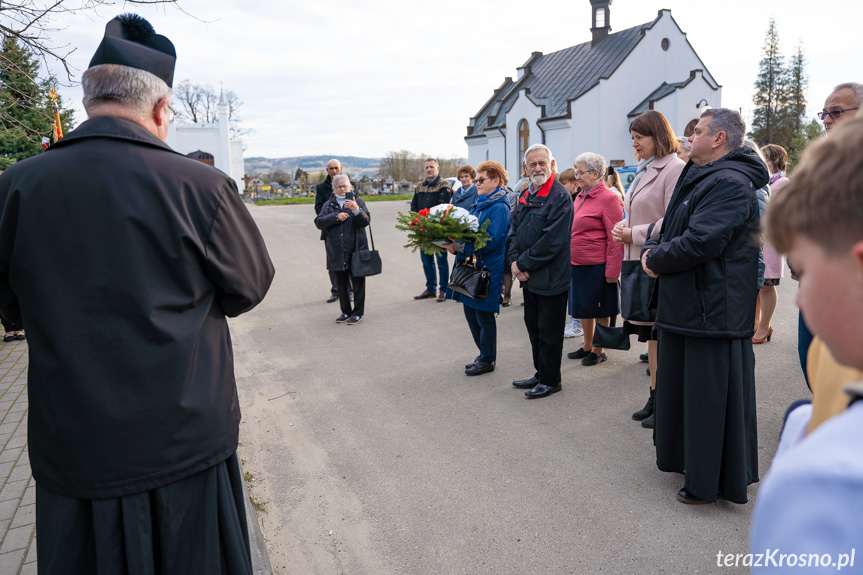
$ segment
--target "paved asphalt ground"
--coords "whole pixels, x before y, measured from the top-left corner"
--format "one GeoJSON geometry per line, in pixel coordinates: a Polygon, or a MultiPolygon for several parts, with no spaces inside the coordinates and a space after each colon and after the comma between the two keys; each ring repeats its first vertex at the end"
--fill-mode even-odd
{"type": "MultiPolygon", "coordinates": [[[[232,321],[243,420],[240,453],[247,471],[255,475],[251,494],[268,509],[259,516],[276,573],[412,574],[725,573],[736,570],[717,567],[717,553],[746,553],[749,523],[759,484],[749,487],[749,504],[682,505],[674,497],[684,478],[657,470],[651,433],[629,417],[648,397],[649,379],[638,357],[647,347],[636,342],[628,352],[610,350],[608,362],[590,368],[563,358],[563,392],[530,402],[510,382],[534,374],[518,288],[514,290],[514,306],[502,310],[498,322],[498,359],[496,372],[471,379],[462,370],[477,354],[459,303],[412,300],[425,286],[419,254],[403,248],[404,234],[394,228],[396,212],[409,210],[407,202],[369,203],[376,245],[382,254],[384,274],[367,279],[366,319],[356,326],[337,325],[338,303],[324,303],[330,289],[312,205],[249,207],[266,239],[278,273],[267,299],[250,313],[232,321]]],[[[796,284],[786,275],[781,284],[772,342],[755,348],[760,476],[764,477],[776,448],[785,409],[794,400],[809,397],[796,354],[796,284]]],[[[580,339],[565,341],[564,354],[580,345],[580,339]]]]}

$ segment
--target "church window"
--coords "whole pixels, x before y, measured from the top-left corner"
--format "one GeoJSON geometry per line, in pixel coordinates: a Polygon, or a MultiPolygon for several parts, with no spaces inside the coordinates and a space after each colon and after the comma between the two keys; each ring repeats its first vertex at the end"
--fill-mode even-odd
{"type": "Polygon", "coordinates": [[[518,155],[520,161],[523,157],[525,152],[529,146],[529,126],[526,119],[521,119],[518,124],[518,146],[519,150],[518,155]]]}
{"type": "Polygon", "coordinates": [[[601,7],[597,7],[595,10],[595,28],[604,28],[606,25],[606,15],[605,8],[601,7]]]}

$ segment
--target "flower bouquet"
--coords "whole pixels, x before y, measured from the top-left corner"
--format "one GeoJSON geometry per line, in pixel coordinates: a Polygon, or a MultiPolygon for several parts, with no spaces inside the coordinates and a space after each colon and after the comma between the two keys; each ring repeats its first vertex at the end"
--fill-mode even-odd
{"type": "Polygon", "coordinates": [[[411,247],[415,252],[418,248],[427,254],[436,254],[442,251],[442,245],[448,243],[452,240],[459,242],[473,242],[475,250],[482,249],[490,239],[486,230],[489,222],[487,220],[481,227],[476,216],[472,215],[465,209],[449,204],[441,204],[431,208],[405,214],[398,213],[396,228],[408,232],[408,243],[403,247],[411,247]]]}

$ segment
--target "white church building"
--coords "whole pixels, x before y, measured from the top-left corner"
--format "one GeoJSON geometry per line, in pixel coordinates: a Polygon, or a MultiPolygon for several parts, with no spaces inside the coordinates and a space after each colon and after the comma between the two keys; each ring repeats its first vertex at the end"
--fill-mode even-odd
{"type": "Polygon", "coordinates": [[[560,170],[570,167],[578,154],[589,151],[602,154],[611,165],[633,165],[629,124],[640,113],[653,108],[665,115],[678,137],[690,134],[704,106],[719,107],[721,99],[721,87],[709,72],[668,10],[660,10],[654,21],[611,34],[609,0],[590,0],[592,15],[592,41],[547,54],[535,51],[519,69],[516,80],[508,77],[470,121],[467,129],[468,161],[473,166],[487,159],[501,162],[515,181],[521,173],[521,157],[530,144],[543,143],[552,150],[560,170]]]}
{"type": "Polygon", "coordinates": [[[217,119],[212,123],[172,123],[169,129],[167,144],[176,151],[215,167],[234,179],[240,192],[244,191],[244,166],[243,143],[240,137],[230,138],[229,107],[222,92],[217,107],[217,119]]]}

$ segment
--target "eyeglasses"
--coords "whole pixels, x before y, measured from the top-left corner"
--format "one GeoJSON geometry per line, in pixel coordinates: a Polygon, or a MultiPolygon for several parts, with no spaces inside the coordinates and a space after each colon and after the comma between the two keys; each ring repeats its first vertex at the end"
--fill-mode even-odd
{"type": "Polygon", "coordinates": [[[482,185],[485,181],[489,181],[497,178],[489,177],[478,177],[474,182],[478,185],[482,185]]]}
{"type": "Polygon", "coordinates": [[[856,107],[854,108],[840,110],[836,110],[824,112],[818,112],[817,115],[819,119],[823,121],[829,115],[833,121],[838,120],[842,113],[849,111],[857,110],[860,108],[856,107]]]}
{"type": "Polygon", "coordinates": [[[581,177],[588,174],[595,172],[597,172],[597,170],[582,171],[578,170],[580,171],[576,171],[576,177],[581,177]]]}

